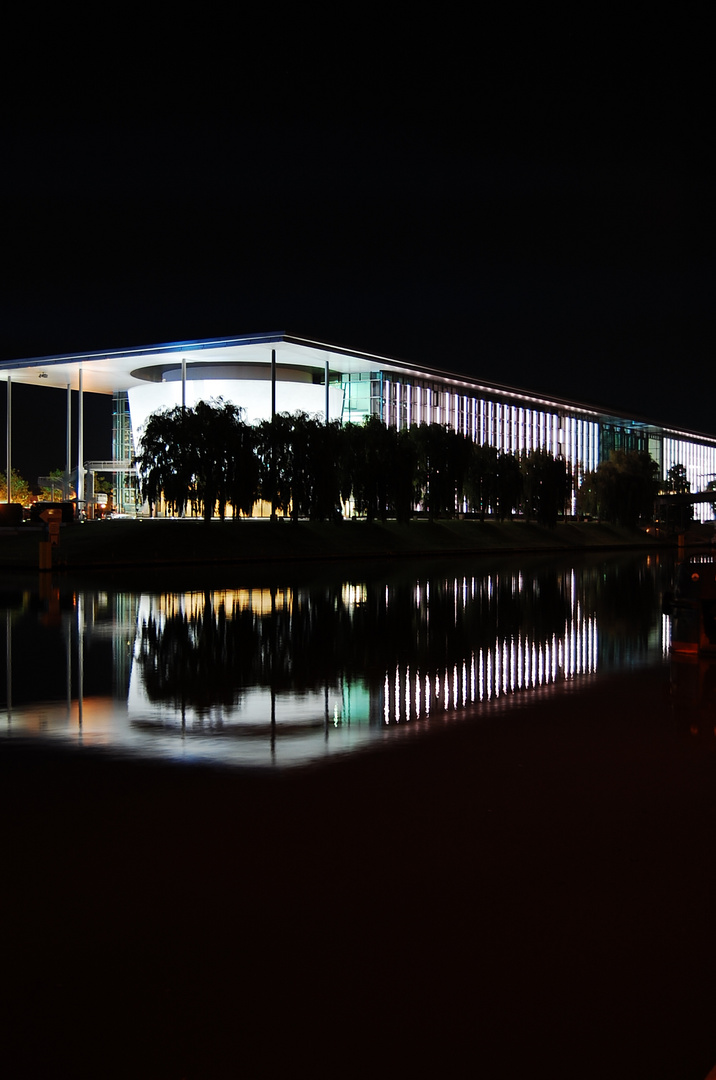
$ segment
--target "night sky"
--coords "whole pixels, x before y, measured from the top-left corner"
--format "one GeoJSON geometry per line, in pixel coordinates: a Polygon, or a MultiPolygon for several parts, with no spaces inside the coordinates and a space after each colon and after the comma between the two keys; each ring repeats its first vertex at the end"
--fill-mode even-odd
{"type": "MultiPolygon", "coordinates": [[[[355,17],[320,34],[299,20],[287,27],[274,13],[242,35],[234,24],[122,27],[96,51],[76,43],[65,22],[22,36],[3,107],[3,246],[0,357],[7,359],[279,329],[506,384],[555,394],[714,434],[714,239],[710,69],[697,54],[701,32],[697,26],[604,26],[585,23],[523,26],[519,41],[512,27],[406,25],[355,17]]],[[[64,394],[13,387],[13,464],[29,478],[64,464],[64,394]]],[[[110,456],[110,404],[91,402],[85,440],[87,457],[110,456]]]]}

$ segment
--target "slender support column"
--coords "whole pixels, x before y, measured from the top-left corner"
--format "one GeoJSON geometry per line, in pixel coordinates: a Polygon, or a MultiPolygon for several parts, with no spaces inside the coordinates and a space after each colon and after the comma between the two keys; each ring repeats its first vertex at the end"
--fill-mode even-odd
{"type": "Polygon", "coordinates": [[[275,482],[276,478],[275,465],[275,435],[274,424],[276,409],[276,351],[272,348],[271,357],[271,447],[270,451],[271,457],[270,467],[271,473],[271,513],[270,520],[276,523],[276,501],[275,482]]]}
{"type": "Polygon", "coordinates": [[[71,461],[71,406],[72,402],[71,395],[71,383],[67,383],[67,409],[66,432],[66,460],[65,477],[63,483],[63,500],[67,501],[70,496],[69,485],[70,487],[71,461]]]}
{"type": "Polygon", "coordinates": [[[7,496],[6,500],[8,504],[11,502],[11,438],[12,422],[11,399],[11,377],[8,375],[7,384],[7,424],[6,428],[7,442],[7,475],[6,479],[7,485],[6,490],[7,496]]]}
{"type": "Polygon", "coordinates": [[[325,363],[325,418],[326,426],[329,422],[329,363],[327,360],[325,363]]]}
{"type": "Polygon", "coordinates": [[[84,459],[83,440],[83,372],[80,367],[79,373],[78,418],[78,453],[77,476],[77,486],[78,514],[80,509],[80,502],[84,503],[85,499],[83,457],[84,459]]]}
{"type": "Polygon", "coordinates": [[[182,356],[182,411],[184,414],[186,407],[186,359],[182,356]]]}

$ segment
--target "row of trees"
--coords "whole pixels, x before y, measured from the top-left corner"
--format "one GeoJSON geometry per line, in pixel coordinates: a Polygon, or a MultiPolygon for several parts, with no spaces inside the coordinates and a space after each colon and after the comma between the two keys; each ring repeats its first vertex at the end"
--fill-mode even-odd
{"type": "Polygon", "coordinates": [[[162,496],[171,512],[181,515],[189,509],[209,520],[216,512],[223,520],[227,507],[248,515],[259,497],[275,509],[293,516],[324,520],[335,515],[341,503],[352,497],[357,512],[372,520],[393,516],[407,521],[418,504],[431,516],[452,515],[466,503],[483,517],[488,512],[506,519],[516,510],[551,525],[563,511],[570,489],[570,478],[564,462],[543,451],[533,451],[519,458],[473,442],[438,423],[398,431],[371,417],[363,425],[328,423],[303,413],[282,413],[255,426],[247,425],[236,405],[221,400],[156,412],[149,419],[141,441],[138,463],[142,481],[142,496],[153,509],[162,496]]]}
{"type": "MultiPolygon", "coordinates": [[[[547,525],[554,525],[570,498],[573,483],[564,461],[541,449],[514,456],[486,444],[481,446],[443,425],[425,424],[398,431],[371,417],[363,425],[330,423],[303,413],[282,413],[253,427],[245,422],[237,405],[220,400],[155,413],[150,417],[142,438],[138,458],[143,498],[154,508],[163,496],[169,511],[182,515],[189,509],[209,520],[216,512],[223,520],[228,506],[237,514],[250,514],[257,499],[263,499],[279,512],[319,520],[334,517],[341,503],[352,497],[356,511],[371,520],[392,517],[407,521],[418,505],[432,517],[452,515],[466,506],[483,520],[486,514],[508,519],[514,512],[547,525]]],[[[689,491],[684,466],[675,464],[663,484],[657,482],[658,466],[647,453],[616,451],[595,470],[582,476],[575,501],[578,514],[629,525],[652,518],[654,496],[660,491],[689,491]]],[[[11,501],[26,503],[32,498],[29,484],[13,469],[11,501]]],[[[62,498],[62,470],[56,470],[57,485],[40,493],[41,499],[62,498]]],[[[0,474],[0,501],[7,502],[6,477],[0,474]]]]}

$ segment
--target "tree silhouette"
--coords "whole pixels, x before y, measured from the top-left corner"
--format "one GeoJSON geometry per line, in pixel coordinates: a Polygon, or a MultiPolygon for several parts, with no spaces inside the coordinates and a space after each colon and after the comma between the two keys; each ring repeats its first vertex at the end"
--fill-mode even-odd
{"type": "Polygon", "coordinates": [[[497,458],[496,475],[496,487],[497,515],[500,520],[511,519],[513,512],[519,505],[523,488],[523,479],[518,459],[514,455],[507,453],[500,453],[497,458]]]}
{"type": "Polygon", "coordinates": [[[151,514],[162,496],[170,509],[182,516],[192,493],[191,470],[189,463],[190,453],[185,436],[185,418],[183,408],[178,407],[159,411],[150,416],[140,442],[140,452],[136,461],[140,472],[142,498],[148,502],[151,514]]]}
{"type": "Polygon", "coordinates": [[[564,460],[542,449],[534,449],[522,455],[520,461],[523,480],[523,511],[528,520],[533,517],[538,523],[553,528],[559,515],[564,513],[565,503],[569,489],[569,476],[564,460]]]}
{"type": "Polygon", "coordinates": [[[417,501],[423,505],[431,519],[440,515],[454,516],[469,485],[470,462],[473,444],[464,436],[441,424],[432,423],[419,425],[409,430],[415,446],[416,466],[415,488],[417,501]]]}
{"type": "Polygon", "coordinates": [[[599,514],[603,520],[630,527],[636,525],[640,519],[650,520],[653,514],[653,504],[657,486],[656,479],[658,467],[647,452],[617,450],[611,452],[609,460],[600,463],[596,471],[596,480],[599,514]]]}
{"type": "Polygon", "coordinates": [[[477,444],[473,444],[468,466],[466,481],[466,491],[473,510],[479,514],[480,520],[484,521],[486,513],[495,510],[497,503],[497,466],[498,450],[494,447],[486,443],[481,446],[477,444]]]}
{"type": "Polygon", "coordinates": [[[344,447],[342,473],[343,492],[346,493],[350,484],[357,512],[365,514],[370,523],[377,517],[384,522],[388,516],[392,464],[395,459],[397,444],[397,431],[393,428],[387,428],[378,417],[370,417],[361,425],[347,424],[342,432],[344,447]]]}
{"type": "Polygon", "coordinates": [[[256,498],[258,470],[253,451],[253,439],[238,407],[221,399],[208,402],[200,401],[192,408],[177,407],[155,413],[150,417],[141,440],[140,451],[137,461],[142,481],[142,495],[153,508],[162,495],[170,508],[181,516],[190,502],[209,521],[218,508],[219,518],[224,519],[227,502],[248,513],[256,498]]]}

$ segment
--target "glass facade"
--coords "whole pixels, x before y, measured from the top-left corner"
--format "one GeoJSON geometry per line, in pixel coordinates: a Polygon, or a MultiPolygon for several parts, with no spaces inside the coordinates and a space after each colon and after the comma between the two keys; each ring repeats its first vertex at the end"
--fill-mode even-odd
{"type": "MultiPolygon", "coordinates": [[[[716,484],[716,441],[707,444],[679,436],[675,433],[670,433],[663,436],[663,474],[664,479],[674,465],[684,465],[691,493],[695,493],[707,490],[710,483],[716,484]]],[[[694,521],[712,521],[715,516],[710,503],[695,503],[694,508],[694,521]]]]}
{"type": "MultiPolygon", "coordinates": [[[[131,462],[136,457],[129,410],[128,395],[126,391],[115,391],[113,395],[113,416],[112,449],[114,462],[131,462]]],[[[137,489],[136,471],[116,471],[114,478],[113,500],[115,508],[122,513],[135,514],[139,508],[139,499],[137,489]]]]}
{"type": "MultiPolygon", "coordinates": [[[[674,464],[684,464],[692,493],[703,491],[710,480],[716,481],[716,438],[690,438],[641,421],[601,415],[589,409],[537,402],[519,393],[481,394],[459,385],[383,370],[343,376],[343,422],[362,423],[368,416],[377,416],[387,425],[401,429],[424,423],[443,424],[477,442],[495,447],[501,452],[517,454],[538,449],[563,457],[573,477],[572,510],[576,508],[576,491],[585,473],[595,469],[616,450],[647,452],[658,465],[660,478],[664,480],[674,464]]],[[[695,505],[695,520],[711,520],[715,517],[709,503],[695,505]]]]}

